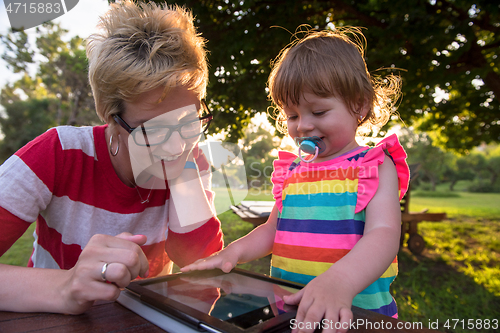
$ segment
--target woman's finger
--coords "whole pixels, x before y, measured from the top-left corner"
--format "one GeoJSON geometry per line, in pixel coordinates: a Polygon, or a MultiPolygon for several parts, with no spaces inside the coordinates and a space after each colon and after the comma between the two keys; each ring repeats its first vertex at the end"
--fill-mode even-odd
{"type": "Polygon", "coordinates": [[[133,278],[130,273],[129,269],[124,265],[120,263],[103,263],[101,270],[99,274],[101,281],[108,283],[112,283],[121,288],[128,286],[130,282],[133,278]]]}
{"type": "MultiPolygon", "coordinates": [[[[93,261],[97,259],[98,262],[111,264],[112,263],[124,264],[128,269],[132,279],[136,278],[137,276],[146,277],[149,268],[149,264],[146,256],[138,244],[132,241],[133,240],[139,242],[140,244],[146,242],[146,236],[140,235],[120,234],[119,237],[115,237],[106,235],[94,235],[84,249],[80,258],[82,260],[89,260],[93,261]]],[[[122,279],[125,275],[124,274],[116,280],[122,279]]]]}

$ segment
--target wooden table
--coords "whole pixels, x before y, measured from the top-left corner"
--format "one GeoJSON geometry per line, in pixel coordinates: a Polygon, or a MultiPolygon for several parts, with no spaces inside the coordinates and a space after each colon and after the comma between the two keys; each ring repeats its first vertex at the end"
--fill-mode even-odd
{"type": "MultiPolygon", "coordinates": [[[[5,333],[32,332],[60,333],[87,332],[123,332],[127,333],[136,332],[144,332],[151,333],[166,332],[138,315],[115,302],[97,302],[94,306],[85,313],[81,315],[68,315],[44,313],[28,313],[0,312],[0,332],[5,333]]],[[[385,316],[353,307],[354,321],[361,320],[371,326],[367,329],[359,327],[355,332],[365,332],[369,333],[382,332],[438,332],[436,331],[428,330],[426,321],[422,323],[422,328],[418,327],[416,323],[407,323],[385,316]],[[399,322],[403,329],[396,329],[399,322]],[[392,329],[386,329],[390,325],[392,329]]]]}

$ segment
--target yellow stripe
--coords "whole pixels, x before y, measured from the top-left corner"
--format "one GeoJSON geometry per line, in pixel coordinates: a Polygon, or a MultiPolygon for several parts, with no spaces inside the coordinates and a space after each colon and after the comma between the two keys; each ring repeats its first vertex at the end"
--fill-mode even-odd
{"type": "Polygon", "coordinates": [[[272,266],[291,272],[296,273],[309,275],[313,276],[317,276],[323,273],[331,267],[332,263],[322,262],[313,262],[286,258],[273,254],[272,259],[272,266]]]}
{"type": "Polygon", "coordinates": [[[289,184],[283,191],[283,201],[287,194],[298,195],[302,195],[322,193],[333,193],[356,192],[358,187],[358,180],[351,180],[347,179],[345,180],[324,180],[315,182],[311,182],[297,183],[289,184]]]}
{"type": "Polygon", "coordinates": [[[384,273],[381,277],[384,278],[389,277],[393,277],[397,275],[398,273],[398,264],[396,263],[392,263],[389,267],[384,273]]]}
{"type": "MultiPolygon", "coordinates": [[[[286,258],[273,254],[272,259],[272,264],[273,266],[290,272],[309,275],[313,276],[317,276],[323,273],[331,267],[332,263],[324,262],[313,262],[286,258]]],[[[392,263],[389,267],[384,273],[381,277],[383,278],[392,277],[396,276],[398,272],[398,263],[392,263]]]]}

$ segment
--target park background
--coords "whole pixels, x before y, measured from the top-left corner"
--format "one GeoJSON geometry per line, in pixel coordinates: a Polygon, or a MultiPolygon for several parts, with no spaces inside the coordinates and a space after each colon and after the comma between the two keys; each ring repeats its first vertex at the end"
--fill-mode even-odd
{"type": "MultiPolygon", "coordinates": [[[[399,254],[399,275],[391,287],[403,321],[428,323],[438,320],[442,331],[457,332],[467,331],[472,319],[474,331],[495,331],[494,320],[500,320],[500,184],[497,180],[500,172],[500,73],[498,56],[500,52],[500,4],[494,1],[427,0],[389,1],[317,1],[207,0],[203,1],[170,1],[192,9],[200,32],[208,41],[210,76],[207,101],[216,116],[209,131],[241,147],[250,188],[248,200],[271,200],[269,176],[277,149],[293,149],[274,129],[268,110],[269,104],[265,87],[271,63],[282,47],[288,44],[299,25],[305,24],[318,29],[352,26],[361,26],[367,42],[366,61],[372,76],[400,75],[403,86],[403,96],[390,123],[372,136],[373,142],[393,131],[398,133],[407,151],[410,164],[419,166],[418,172],[412,175],[411,211],[445,212],[448,218],[439,222],[420,222],[417,227],[426,242],[425,250],[417,256],[403,246],[399,254]]],[[[2,77],[0,131],[0,163],[47,128],[59,125],[100,125],[95,114],[93,100],[88,82],[84,38],[95,30],[74,32],[74,27],[63,26],[62,19],[21,32],[1,31],[2,77]]],[[[33,226],[1,259],[2,263],[25,265],[31,252],[33,226]]],[[[254,227],[229,211],[220,215],[226,244],[250,231],[254,227]]],[[[90,14],[77,5],[68,15],[92,15],[87,21],[97,22],[95,14],[104,12],[107,5],[99,0],[80,0],[88,4],[94,1],[100,7],[90,14]]],[[[242,267],[269,273],[269,257],[242,267]]]]}

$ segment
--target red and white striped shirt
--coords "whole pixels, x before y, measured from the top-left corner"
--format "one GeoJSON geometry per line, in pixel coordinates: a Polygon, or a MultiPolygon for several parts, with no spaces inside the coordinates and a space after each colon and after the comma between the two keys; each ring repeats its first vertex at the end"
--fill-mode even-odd
{"type": "MultiPolygon", "coordinates": [[[[141,247],[149,260],[151,277],[159,274],[171,260],[181,267],[223,248],[222,233],[218,219],[213,218],[200,227],[188,233],[180,234],[168,230],[168,190],[152,190],[148,203],[142,204],[137,189],[126,186],[117,176],[110,159],[104,133],[107,125],[92,127],[80,127],[62,126],[48,130],[19,150],[0,167],[0,256],[22,235],[32,222],[37,221],[33,251],[28,266],[37,267],[69,269],[75,265],[82,250],[94,234],[116,235],[125,232],[147,235],[147,243],[141,247]]],[[[205,170],[209,167],[204,156],[199,156],[196,148],[195,157],[200,170],[205,170]]],[[[139,189],[143,198],[148,197],[149,190],[139,189]]],[[[213,201],[213,194],[207,189],[207,196],[213,201]]]]}

